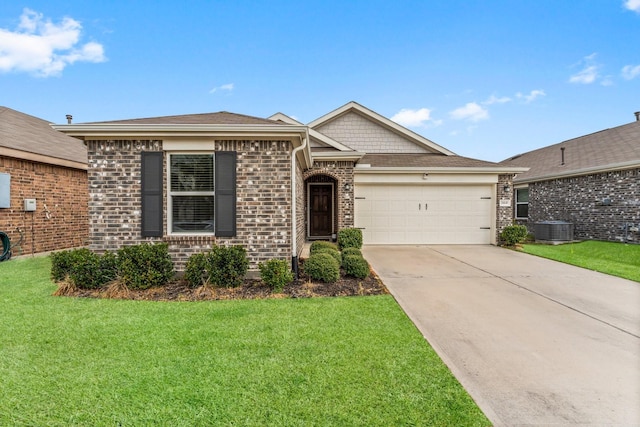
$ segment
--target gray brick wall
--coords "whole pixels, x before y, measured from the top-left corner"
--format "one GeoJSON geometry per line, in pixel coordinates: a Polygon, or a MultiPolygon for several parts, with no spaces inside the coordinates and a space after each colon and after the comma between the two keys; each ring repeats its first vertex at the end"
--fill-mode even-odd
{"type": "Polygon", "coordinates": [[[426,153],[430,151],[411,142],[405,138],[387,129],[356,113],[350,112],[316,129],[318,131],[355,150],[370,153],[426,153]]]}
{"type": "Polygon", "coordinates": [[[559,220],[572,222],[575,226],[574,235],[575,239],[640,242],[640,232],[625,232],[625,224],[632,224],[636,227],[640,226],[640,168],[618,171],[538,182],[529,185],[529,217],[527,223],[529,230],[533,232],[535,223],[540,221],[559,220]],[[610,199],[611,205],[602,204],[603,199],[610,199]]]}
{"type": "Polygon", "coordinates": [[[503,175],[499,175],[498,179],[496,201],[496,242],[500,243],[500,234],[504,229],[506,227],[513,224],[514,212],[514,203],[515,203],[513,187],[513,174],[505,174],[503,175]],[[500,200],[509,200],[509,206],[500,206],[500,200]],[[508,186],[508,191],[505,191],[505,186],[508,186]]]}
{"type": "MultiPolygon", "coordinates": [[[[162,151],[162,141],[151,141],[88,141],[90,202],[90,248],[97,251],[115,250],[124,245],[141,243],[147,241],[165,241],[169,243],[171,256],[178,270],[182,270],[190,254],[208,250],[214,245],[243,245],[247,250],[250,261],[250,270],[257,270],[257,263],[273,258],[291,259],[291,227],[289,219],[291,215],[291,143],[287,141],[215,141],[215,151],[238,151],[237,176],[237,235],[233,238],[223,238],[212,236],[166,236],[162,238],[142,238],[140,230],[140,151],[162,151]]],[[[165,211],[165,231],[166,235],[166,215],[165,211]]]]}

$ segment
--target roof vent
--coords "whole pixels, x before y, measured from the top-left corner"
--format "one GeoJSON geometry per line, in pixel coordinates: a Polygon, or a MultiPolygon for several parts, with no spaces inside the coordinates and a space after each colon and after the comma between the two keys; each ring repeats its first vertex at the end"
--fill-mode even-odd
{"type": "Polygon", "coordinates": [[[565,163],[565,147],[561,147],[560,150],[561,148],[561,165],[564,165],[565,163]]]}
{"type": "Polygon", "coordinates": [[[72,123],[72,117],[73,119],[72,115],[68,114],[66,115],[67,123],[70,124],[72,123]]]}
{"type": "Polygon", "coordinates": [[[640,111],[634,113],[636,118],[636,121],[640,121],[640,111]]]}

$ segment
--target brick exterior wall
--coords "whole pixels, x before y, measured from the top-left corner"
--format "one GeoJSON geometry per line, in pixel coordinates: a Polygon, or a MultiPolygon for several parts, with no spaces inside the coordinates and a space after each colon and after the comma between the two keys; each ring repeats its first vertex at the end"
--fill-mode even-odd
{"type": "Polygon", "coordinates": [[[496,199],[496,241],[499,245],[501,243],[500,234],[504,229],[506,227],[514,224],[515,206],[515,200],[512,180],[514,176],[513,174],[498,175],[496,199]],[[509,200],[509,206],[500,206],[500,200],[509,200]],[[508,190],[505,192],[505,186],[508,186],[508,190]]]}
{"type": "Polygon", "coordinates": [[[405,138],[387,129],[356,113],[350,112],[315,129],[316,130],[355,150],[370,153],[428,153],[430,151],[411,142],[405,138]]]}
{"type": "Polygon", "coordinates": [[[81,170],[7,157],[0,157],[0,172],[10,174],[11,185],[10,190],[11,197],[10,208],[0,209],[0,230],[8,234],[12,244],[17,244],[20,238],[17,228],[24,230],[24,239],[21,245],[12,251],[13,255],[30,254],[86,246],[88,238],[88,215],[87,174],[86,170],[81,170]],[[36,212],[24,212],[24,198],[36,199],[36,212]]]}
{"type": "Polygon", "coordinates": [[[529,214],[527,225],[530,231],[534,232],[534,224],[541,221],[556,220],[568,221],[574,224],[574,238],[580,240],[594,240],[640,242],[640,233],[625,231],[625,223],[640,227],[640,168],[627,170],[617,171],[538,182],[529,184],[529,214]],[[608,207],[601,202],[606,198],[610,199],[611,203],[608,207]]]}
{"type": "MultiPolygon", "coordinates": [[[[88,141],[90,200],[90,248],[96,251],[115,250],[124,245],[158,241],[168,241],[171,255],[177,270],[183,270],[189,256],[194,253],[206,251],[214,245],[241,245],[246,248],[250,262],[250,270],[257,270],[257,263],[273,258],[291,259],[291,238],[291,143],[287,141],[215,141],[215,151],[237,151],[237,214],[236,219],[237,235],[231,239],[212,236],[166,236],[166,179],[164,183],[165,205],[165,238],[141,238],[140,151],[162,151],[162,141],[88,141]]],[[[167,170],[165,156],[164,174],[166,178],[167,170]]]]}
{"type": "MultiPolygon", "coordinates": [[[[306,170],[303,175],[305,184],[309,182],[334,182],[334,205],[336,210],[335,215],[336,219],[333,232],[337,233],[340,229],[354,227],[354,162],[346,161],[316,161],[311,169],[306,170]],[[351,189],[346,191],[347,184],[351,189]]],[[[305,185],[305,201],[308,198],[305,185]]],[[[305,205],[305,223],[307,216],[307,210],[305,205]]]]}

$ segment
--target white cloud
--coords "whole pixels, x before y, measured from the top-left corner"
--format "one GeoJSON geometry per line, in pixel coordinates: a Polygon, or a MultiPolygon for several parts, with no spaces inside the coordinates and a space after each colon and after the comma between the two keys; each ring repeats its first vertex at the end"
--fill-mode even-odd
{"type": "Polygon", "coordinates": [[[415,109],[402,109],[391,118],[391,120],[403,126],[410,127],[424,127],[431,123],[431,124],[438,125],[442,123],[441,121],[436,121],[431,118],[431,110],[427,108],[415,109]]]}
{"type": "Polygon", "coordinates": [[[487,100],[482,103],[482,104],[486,105],[501,104],[510,102],[512,99],[508,97],[496,97],[495,95],[491,95],[487,100]]]}
{"type": "Polygon", "coordinates": [[[218,91],[226,91],[230,92],[234,90],[234,83],[228,83],[230,84],[226,84],[216,87],[215,87],[208,92],[211,93],[213,93],[212,94],[218,91]]]}
{"type": "Polygon", "coordinates": [[[570,77],[569,80],[570,83],[581,84],[591,84],[595,82],[600,76],[599,74],[600,64],[597,64],[595,60],[597,53],[594,53],[583,58],[577,65],[581,65],[584,67],[580,71],[570,77]]]}
{"type": "Polygon", "coordinates": [[[450,116],[454,119],[459,120],[469,120],[473,122],[477,122],[483,120],[489,119],[489,114],[487,110],[475,102],[471,102],[462,107],[456,109],[450,112],[450,116]]]}
{"type": "Polygon", "coordinates": [[[623,78],[627,80],[631,80],[639,76],[640,76],[640,65],[627,65],[622,68],[622,69],[621,73],[623,78]]]}
{"type": "Polygon", "coordinates": [[[523,94],[519,92],[516,95],[517,98],[522,99],[527,103],[531,103],[532,102],[536,99],[540,97],[546,96],[546,93],[542,90],[533,90],[528,94],[523,94]]]}
{"type": "Polygon", "coordinates": [[[81,24],[72,18],[66,17],[56,24],[43,17],[43,15],[29,9],[25,8],[20,18],[20,23],[15,31],[0,28],[0,72],[27,72],[37,76],[44,77],[60,74],[66,66],[81,61],[97,63],[106,61],[103,45],[95,42],[90,42],[83,45],[78,45],[82,28],[81,24]]]}
{"type": "Polygon", "coordinates": [[[626,0],[624,3],[624,7],[632,11],[634,11],[640,13],[640,0],[626,0]]]}

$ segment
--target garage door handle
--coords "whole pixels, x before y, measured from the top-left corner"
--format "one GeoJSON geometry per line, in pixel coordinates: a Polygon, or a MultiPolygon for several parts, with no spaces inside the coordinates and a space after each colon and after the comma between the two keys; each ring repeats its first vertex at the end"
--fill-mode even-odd
{"type": "Polygon", "coordinates": [[[488,227],[480,227],[480,229],[484,229],[489,230],[492,228],[488,227]]]}

